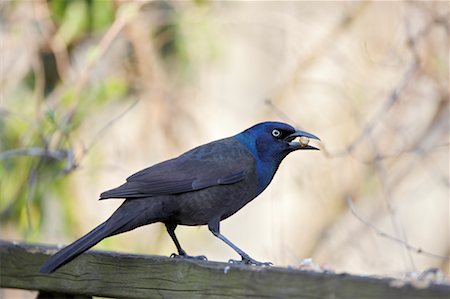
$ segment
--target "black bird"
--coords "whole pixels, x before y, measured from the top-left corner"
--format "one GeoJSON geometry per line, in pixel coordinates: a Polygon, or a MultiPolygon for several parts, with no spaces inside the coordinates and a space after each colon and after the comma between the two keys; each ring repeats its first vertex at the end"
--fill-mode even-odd
{"type": "Polygon", "coordinates": [[[174,254],[171,256],[188,258],[207,259],[203,256],[188,256],[180,245],[175,234],[176,225],[206,225],[213,234],[231,247],[241,256],[242,260],[237,262],[259,265],[270,264],[258,262],[236,246],[220,233],[220,221],[234,214],[262,192],[270,183],[282,160],[291,152],[302,149],[318,149],[304,142],[297,142],[293,140],[300,136],[300,141],[306,141],[310,138],[320,140],[314,135],[298,130],[287,124],[276,122],[265,122],[256,125],[234,136],[209,143],[195,148],[174,159],[168,160],[142,170],[130,176],[124,184],[101,194],[99,199],[118,198],[126,198],[124,202],[106,221],[78,240],[64,248],[48,259],[39,270],[43,273],[51,273],[107,237],[129,231],[141,226],[157,222],[163,222],[178,251],[178,255],[174,254]]]}

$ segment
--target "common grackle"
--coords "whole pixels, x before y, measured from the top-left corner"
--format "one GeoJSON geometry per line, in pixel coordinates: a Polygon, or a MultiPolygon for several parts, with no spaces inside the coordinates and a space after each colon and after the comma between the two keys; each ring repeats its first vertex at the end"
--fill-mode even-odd
{"type": "Polygon", "coordinates": [[[51,273],[107,237],[129,231],[141,226],[157,222],[164,223],[169,234],[176,246],[179,255],[171,254],[175,257],[207,259],[203,256],[190,256],[182,249],[175,234],[176,225],[206,225],[213,234],[231,247],[241,256],[242,260],[232,262],[260,265],[271,264],[256,261],[221,234],[219,229],[220,221],[234,214],[262,192],[270,183],[282,160],[291,152],[302,149],[318,149],[303,142],[294,141],[297,137],[319,139],[314,135],[295,129],[290,125],[278,122],[265,122],[256,125],[234,136],[209,143],[195,148],[174,159],[168,160],[142,170],[130,176],[124,184],[101,194],[99,199],[120,198],[126,199],[110,218],[87,234],[50,257],[40,268],[41,273],[51,273]]]}

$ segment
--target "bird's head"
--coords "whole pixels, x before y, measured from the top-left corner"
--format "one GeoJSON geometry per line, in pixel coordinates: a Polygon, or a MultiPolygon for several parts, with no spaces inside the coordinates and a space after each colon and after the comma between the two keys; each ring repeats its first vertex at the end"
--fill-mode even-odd
{"type": "Polygon", "coordinates": [[[249,150],[255,159],[256,165],[256,171],[258,176],[259,182],[258,192],[262,192],[270,183],[282,160],[290,153],[297,150],[317,150],[319,149],[308,144],[309,138],[320,140],[317,136],[303,131],[298,130],[288,124],[277,122],[262,122],[234,136],[237,139],[249,150]],[[295,141],[296,137],[301,140],[295,141]]]}
{"type": "Polygon", "coordinates": [[[264,122],[256,125],[235,136],[253,153],[251,154],[263,161],[271,161],[279,164],[286,155],[297,150],[317,150],[319,149],[308,144],[310,138],[313,139],[320,140],[317,136],[297,129],[287,124],[279,122],[264,122]],[[299,137],[299,141],[294,140],[299,137]]]}

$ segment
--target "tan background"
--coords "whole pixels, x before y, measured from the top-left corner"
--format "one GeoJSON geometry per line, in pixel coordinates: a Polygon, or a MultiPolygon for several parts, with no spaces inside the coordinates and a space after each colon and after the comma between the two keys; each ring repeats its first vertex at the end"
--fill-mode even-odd
{"type": "MultiPolygon", "coordinates": [[[[448,261],[407,250],[404,245],[382,236],[359,220],[350,211],[347,200],[351,199],[358,216],[383,232],[412,246],[440,256],[449,256],[449,151],[448,2],[397,2],[223,2],[198,5],[188,2],[174,2],[173,7],[183,40],[184,62],[173,65],[164,61],[159,52],[164,36],[150,38],[161,23],[167,22],[161,9],[154,3],[142,5],[129,19],[125,18],[99,33],[86,38],[71,50],[72,63],[67,66],[65,82],[47,97],[43,108],[57,106],[64,89],[79,84],[83,88],[91,87],[113,76],[124,79],[135,91],[86,115],[81,126],[72,136],[75,158],[81,165],[69,175],[73,217],[71,235],[67,234],[58,199],[49,194],[46,200],[43,224],[33,242],[66,244],[83,235],[110,215],[122,200],[95,201],[101,192],[122,183],[127,176],[147,166],[178,155],[199,144],[235,134],[260,121],[277,120],[288,122],[322,138],[322,152],[297,152],[285,159],[270,187],[260,196],[234,216],[222,222],[222,232],[256,259],[271,261],[278,266],[297,266],[304,258],[312,257],[314,262],[334,270],[363,274],[401,276],[410,271],[423,271],[431,267],[438,267],[448,274],[448,261]],[[89,52],[99,44],[104,53],[87,68],[89,52]],[[87,154],[81,150],[93,140],[97,141],[87,154]],[[109,122],[126,110],[124,115],[98,134],[109,122]],[[102,40],[105,35],[111,37],[111,42],[102,40]],[[272,105],[265,102],[270,97],[272,105]]],[[[2,29],[2,71],[3,93],[0,108],[20,113],[10,100],[17,95],[24,72],[33,65],[40,43],[52,37],[44,3],[21,2],[8,9],[10,27],[2,29]],[[45,34],[35,32],[35,22],[40,22],[45,34]],[[7,78],[7,71],[16,76],[7,78]]],[[[156,224],[103,241],[95,248],[163,255],[171,254],[175,249],[163,226],[156,224]]],[[[233,251],[210,234],[207,228],[178,227],[176,234],[189,254],[205,254],[212,260],[224,261],[236,257],[233,251]]],[[[9,224],[3,224],[2,238],[29,241],[9,224]]],[[[119,11],[133,2],[117,2],[117,16],[119,11]]]]}

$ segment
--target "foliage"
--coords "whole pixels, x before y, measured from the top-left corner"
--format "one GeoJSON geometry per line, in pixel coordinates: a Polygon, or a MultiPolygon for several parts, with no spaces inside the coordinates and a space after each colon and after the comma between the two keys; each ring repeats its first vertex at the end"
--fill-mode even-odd
{"type": "MultiPolygon", "coordinates": [[[[141,44],[134,44],[132,39],[120,33],[132,29],[132,22],[141,11],[156,11],[163,17],[161,22],[155,24],[151,33],[138,43],[153,43],[157,45],[155,55],[161,58],[164,67],[182,73],[184,78],[190,78],[195,69],[191,55],[203,55],[187,47],[186,28],[196,21],[168,2],[147,3],[143,2],[120,2],[97,0],[52,0],[45,2],[14,4],[9,2],[4,9],[10,11],[5,21],[12,30],[5,33],[6,39],[13,42],[5,50],[8,60],[14,61],[21,53],[25,58],[24,64],[10,63],[2,72],[3,99],[0,107],[0,189],[0,221],[4,224],[10,223],[19,229],[25,237],[37,238],[45,216],[49,212],[44,201],[55,200],[62,206],[64,223],[67,229],[74,230],[73,183],[69,174],[76,169],[91,149],[89,144],[84,144],[78,133],[85,122],[94,115],[121,102],[130,102],[138,89],[136,76],[142,76],[138,60],[141,44]],[[28,52],[19,48],[27,35],[30,40],[28,52]],[[18,15],[25,15],[25,22],[16,22],[18,15]]],[[[204,9],[208,5],[201,0],[196,4],[203,15],[201,24],[192,27],[197,39],[201,39],[204,33],[211,35],[204,9]]],[[[210,49],[206,53],[214,53],[213,41],[209,38],[210,49]]]]}

